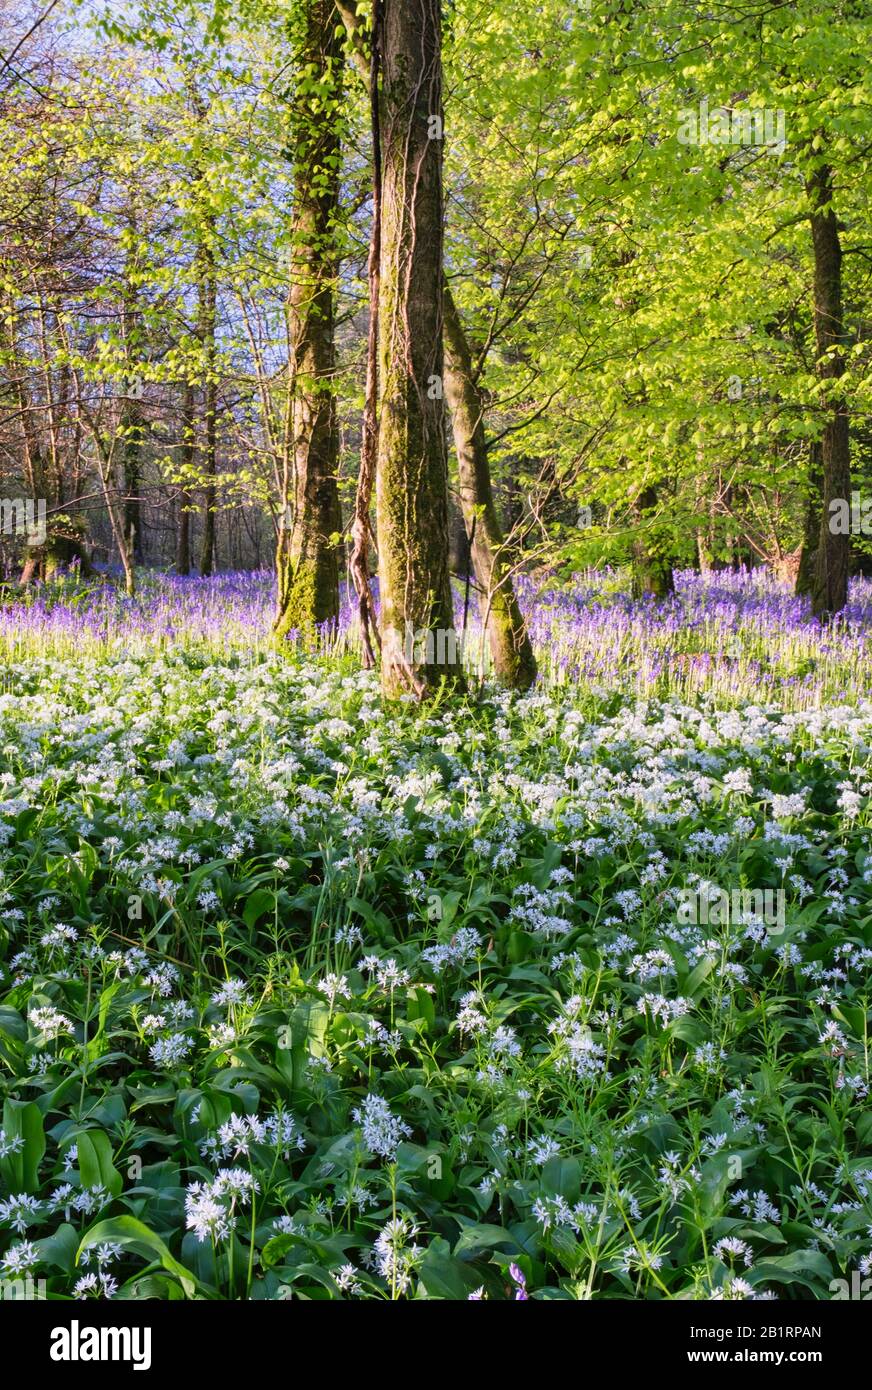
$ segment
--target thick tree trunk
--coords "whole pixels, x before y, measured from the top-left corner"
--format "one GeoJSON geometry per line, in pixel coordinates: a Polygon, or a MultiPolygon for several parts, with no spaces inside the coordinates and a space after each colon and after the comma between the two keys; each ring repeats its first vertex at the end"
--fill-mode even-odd
{"type": "Polygon", "coordinates": [[[634,594],[639,597],[649,594],[661,599],[674,591],[672,562],[646,536],[643,530],[645,513],[655,510],[657,503],[657,490],[655,486],[647,486],[639,496],[635,508],[638,529],[637,538],[633,543],[633,556],[632,569],[634,594]]]}
{"type": "Polygon", "coordinates": [[[454,630],[448,562],[447,456],[444,423],[442,319],[443,259],[441,52],[441,0],[386,0],[383,27],[383,160],[380,334],[381,411],[377,473],[377,525],[382,626],[382,689],[389,697],[411,690],[423,698],[445,681],[462,683],[462,668],[454,630]]]}
{"type": "Polygon", "coordinates": [[[295,204],[291,271],[290,320],[294,399],[293,403],[294,469],[279,528],[277,552],[278,604],[274,633],[280,643],[291,629],[311,632],[316,625],[337,621],[339,609],[339,537],[341,518],[337,479],[338,439],[334,392],[335,352],[334,340],[337,220],[341,153],[338,114],[341,91],[342,52],[333,0],[309,0],[304,37],[298,57],[300,69],[314,75],[300,99],[299,127],[295,132],[295,204]]]}
{"type": "Polygon", "coordinates": [[[534,682],[537,672],[535,657],[512,584],[511,569],[493,495],[483,417],[483,400],[474,376],[470,348],[448,285],[444,287],[445,389],[451,416],[458,467],[460,498],[467,534],[471,539],[472,562],[477,583],[482,622],[486,627],[496,678],[510,687],[526,689],[534,682]]]}
{"type": "Polygon", "coordinates": [[[827,406],[828,415],[821,441],[821,514],[812,596],[813,612],[822,617],[840,611],[847,602],[851,546],[850,536],[831,529],[831,502],[841,500],[850,505],[850,455],[848,414],[844,397],[836,385],[844,373],[844,361],[840,349],[844,337],[841,264],[842,253],[838,225],[832,202],[833,194],[832,170],[826,165],[821,165],[808,180],[807,189],[811,207],[811,225],[814,259],[814,314],[818,361],[817,370],[820,380],[828,384],[827,406]]]}
{"type": "Polygon", "coordinates": [[[77,563],[80,577],[91,578],[96,574],[85,547],[85,540],[56,534],[49,537],[43,546],[28,548],[25,555],[19,582],[22,587],[27,587],[36,580],[48,581],[77,563]]]}
{"type": "Polygon", "coordinates": [[[55,535],[49,538],[42,552],[42,561],[41,568],[43,577],[48,580],[69,569],[74,563],[78,565],[80,574],[84,577],[90,577],[93,570],[84,547],[84,540],[78,540],[70,536],[55,535]]]}
{"type": "Polygon", "coordinates": [[[807,500],[803,539],[796,578],[795,593],[800,596],[811,595],[814,589],[817,564],[817,555],[821,526],[822,468],[822,448],[820,440],[812,440],[810,447],[809,470],[809,495],[807,500]]]}
{"type": "MultiPolygon", "coordinates": [[[[376,662],[373,640],[380,645],[369,567],[369,553],[372,537],[371,504],[377,466],[379,423],[379,336],[382,178],[380,72],[383,16],[383,0],[373,0],[369,61],[367,67],[357,19],[351,20],[352,49],[368,83],[372,148],[372,218],[368,265],[369,311],[365,397],[359,470],[351,529],[350,574],[357,596],[364,665],[369,670],[376,662]]],[[[343,13],[347,27],[350,21],[346,8],[343,13]]]]}

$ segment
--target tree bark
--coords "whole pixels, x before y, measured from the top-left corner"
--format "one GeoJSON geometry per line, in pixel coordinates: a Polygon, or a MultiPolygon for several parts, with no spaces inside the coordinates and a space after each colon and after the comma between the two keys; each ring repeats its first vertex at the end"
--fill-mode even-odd
{"type": "MultiPolygon", "coordinates": [[[[369,63],[367,72],[372,148],[372,219],[368,265],[369,311],[365,397],[359,469],[351,531],[350,573],[358,599],[358,612],[365,667],[372,668],[375,664],[373,641],[380,642],[369,573],[369,549],[372,536],[371,501],[377,466],[379,423],[378,411],[379,383],[379,339],[382,174],[380,89],[379,84],[383,14],[383,0],[373,0],[369,63]]],[[[351,31],[358,62],[365,66],[359,31],[352,26],[351,31]]]]}
{"type": "Polygon", "coordinates": [[[809,178],[807,188],[811,209],[811,225],[814,260],[814,316],[818,360],[816,373],[827,389],[826,404],[828,414],[821,441],[821,500],[820,525],[812,593],[812,607],[815,614],[824,617],[840,611],[847,603],[851,545],[849,534],[840,534],[831,530],[831,502],[842,499],[849,506],[851,496],[849,426],[846,402],[837,385],[844,372],[844,361],[840,349],[844,336],[840,236],[833,204],[832,168],[823,163],[809,178]]]}
{"type": "Polygon", "coordinates": [[[444,287],[445,390],[451,416],[458,467],[460,499],[467,536],[471,538],[472,562],[477,583],[479,608],[487,632],[495,674],[501,682],[512,688],[528,689],[538,674],[536,661],[512,583],[511,568],[494,501],[483,418],[483,399],[474,375],[470,349],[450,288],[444,287]]]}
{"type": "Polygon", "coordinates": [[[123,457],[122,473],[124,493],[123,522],[133,563],[144,564],[141,493],[142,481],[142,458],[146,428],[144,417],[135,400],[128,400],[123,407],[121,427],[123,431],[122,447],[123,457]]]}
{"type": "MultiPolygon", "coordinates": [[[[175,569],[178,575],[185,576],[190,575],[192,562],[191,557],[191,493],[183,480],[181,487],[179,502],[180,506],[177,537],[175,569]]],[[[183,479],[192,473],[195,459],[195,412],[194,389],[190,383],[186,383],[184,391],[181,422],[182,430],[182,439],[179,453],[182,466],[182,475],[183,479]]]]}
{"type": "Polygon", "coordinates": [[[386,0],[383,27],[383,178],[380,315],[379,320],[381,407],[377,471],[377,527],[382,618],[382,690],[388,697],[411,691],[423,698],[446,681],[462,684],[462,669],[454,629],[448,561],[448,484],[443,391],[443,255],[441,37],[441,0],[386,0]]]}
{"type": "Polygon", "coordinates": [[[202,345],[204,361],[202,474],[205,479],[203,527],[200,566],[200,575],[211,576],[215,565],[215,510],[217,501],[216,476],[217,449],[216,306],[217,293],[213,239],[214,235],[214,218],[207,216],[202,251],[202,277],[199,289],[200,295],[198,333],[202,345]]]}
{"type": "Polygon", "coordinates": [[[648,485],[639,496],[635,508],[638,531],[632,547],[633,556],[632,567],[634,596],[651,595],[658,598],[667,597],[674,589],[672,563],[657,547],[648,540],[643,531],[644,513],[655,510],[657,503],[657,487],[648,485]]]}
{"type": "Polygon", "coordinates": [[[142,338],[136,281],[138,234],[136,205],[134,199],[128,211],[127,226],[130,236],[122,294],[121,320],[125,354],[125,378],[122,385],[121,420],[122,481],[124,490],[123,523],[133,564],[144,564],[141,496],[144,448],[147,430],[146,418],[140,402],[141,386],[136,367],[136,361],[142,338]]]}
{"type": "Polygon", "coordinates": [[[290,300],[291,369],[293,376],[293,476],[280,519],[277,552],[278,606],[273,635],[280,644],[292,629],[310,632],[319,624],[337,622],[339,610],[339,537],[341,522],[337,477],[339,445],[334,393],[335,341],[336,222],[338,217],[341,139],[338,121],[342,55],[333,0],[309,0],[298,58],[300,69],[312,75],[303,92],[294,146],[295,197],[290,300]]]}
{"type": "Polygon", "coordinates": [[[813,440],[810,445],[809,456],[809,494],[806,506],[804,532],[796,578],[795,591],[798,596],[812,595],[814,589],[817,566],[817,553],[821,527],[822,469],[822,448],[820,440],[813,440]]]}
{"type": "Polygon", "coordinates": [[[714,560],[708,534],[704,528],[697,528],[696,536],[697,550],[697,561],[700,575],[708,575],[714,571],[714,560]]]}

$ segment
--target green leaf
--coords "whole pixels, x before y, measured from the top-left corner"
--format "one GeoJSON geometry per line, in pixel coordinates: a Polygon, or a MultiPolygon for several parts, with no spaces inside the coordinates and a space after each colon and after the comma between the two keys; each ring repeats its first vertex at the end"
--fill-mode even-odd
{"type": "Polygon", "coordinates": [[[578,1200],[581,1180],[581,1164],[577,1158],[563,1158],[555,1156],[547,1160],[542,1171],[542,1186],[546,1192],[564,1197],[568,1201],[573,1202],[578,1200]]]}
{"type": "Polygon", "coordinates": [[[788,1254],[770,1257],[755,1264],[749,1279],[755,1284],[770,1281],[781,1283],[799,1283],[812,1290],[819,1291],[821,1283],[827,1288],[833,1277],[833,1270],[829,1261],[820,1251],[810,1250],[798,1250],[788,1254]]]}
{"type": "Polygon", "coordinates": [[[0,1008],[0,1031],[19,1041],[26,1041],[28,1033],[27,1025],[22,1015],[14,1008],[4,1006],[0,1008]]]}
{"type": "Polygon", "coordinates": [[[521,1249],[515,1237],[506,1229],[494,1225],[473,1223],[465,1226],[454,1247],[453,1253],[456,1258],[463,1256],[472,1257],[486,1250],[491,1250],[505,1245],[520,1253],[521,1249]]]}
{"type": "Polygon", "coordinates": [[[79,1243],[79,1233],[71,1224],[63,1224],[50,1235],[34,1242],[40,1256],[40,1260],[46,1264],[54,1266],[70,1274],[74,1271],[79,1243]]]}
{"type": "Polygon", "coordinates": [[[274,911],[276,902],[276,894],[272,889],[259,888],[250,895],[243,911],[243,920],[250,930],[262,916],[269,911],[274,911]]]}
{"type": "Polygon", "coordinates": [[[419,1278],[422,1291],[432,1298],[459,1301],[464,1301],[482,1282],[481,1278],[464,1263],[450,1255],[447,1243],[441,1237],[432,1241],[420,1267],[419,1278]]]}
{"type": "Polygon", "coordinates": [[[428,991],[419,987],[410,993],[407,1009],[407,1020],[412,1021],[419,1019],[424,1021],[429,1028],[434,1027],[436,1016],[433,1001],[428,991]]]}
{"type": "Polygon", "coordinates": [[[77,1164],[83,1186],[88,1187],[103,1186],[116,1198],[123,1189],[123,1178],[114,1165],[112,1147],[107,1135],[99,1130],[81,1131],[74,1136],[77,1152],[77,1164]]]}
{"type": "Polygon", "coordinates": [[[691,972],[682,987],[684,993],[695,999],[702,991],[700,987],[715,967],[716,962],[713,956],[707,956],[700,961],[691,972]]]}
{"type": "Polygon", "coordinates": [[[0,1160],[0,1173],[8,1190],[14,1192],[32,1193],[38,1190],[38,1171],[46,1146],[42,1113],[35,1103],[9,1099],[4,1103],[2,1128],[7,1139],[20,1139],[24,1141],[20,1148],[0,1160]]]}
{"type": "Polygon", "coordinates": [[[832,1007],[832,1012],[835,1017],[847,1025],[854,1037],[860,1039],[864,1037],[866,1029],[866,1015],[864,1010],[856,1005],[852,1006],[841,1003],[832,1007]]]}
{"type": "Polygon", "coordinates": [[[187,1297],[192,1298],[200,1291],[198,1282],[188,1269],[175,1259],[162,1239],[142,1222],[131,1216],[124,1215],[101,1221],[86,1234],[77,1251],[76,1264],[80,1264],[83,1252],[93,1246],[108,1242],[116,1243],[148,1259],[157,1259],[164,1269],[176,1276],[187,1297]]]}

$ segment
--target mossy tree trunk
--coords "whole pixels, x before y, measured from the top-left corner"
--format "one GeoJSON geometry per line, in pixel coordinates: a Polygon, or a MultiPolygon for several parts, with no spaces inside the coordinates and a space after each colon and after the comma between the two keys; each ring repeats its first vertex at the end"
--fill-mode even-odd
{"type": "Polygon", "coordinates": [[[634,509],[635,513],[637,532],[632,548],[632,571],[633,591],[635,596],[651,595],[660,598],[665,597],[674,591],[673,569],[671,561],[646,529],[646,516],[656,510],[658,500],[657,487],[650,485],[640,493],[634,509]]]}
{"type": "MultiPolygon", "coordinates": [[[[382,169],[380,68],[383,12],[383,0],[373,0],[368,64],[356,14],[351,23],[352,53],[367,83],[372,147],[372,212],[368,266],[369,312],[367,335],[366,378],[359,467],[351,526],[350,576],[356,592],[364,666],[370,670],[376,663],[374,644],[380,645],[375,605],[370,580],[369,551],[373,537],[371,507],[377,465],[379,425],[379,320],[380,306],[382,169]]],[[[342,11],[345,24],[349,26],[349,14],[346,6],[342,11]]]]}
{"type": "Polygon", "coordinates": [[[814,317],[818,360],[817,373],[826,390],[827,417],[821,441],[821,498],[819,534],[811,594],[813,612],[822,617],[840,611],[847,603],[851,548],[850,535],[831,530],[831,502],[841,500],[850,505],[850,454],[848,413],[846,403],[838,384],[844,372],[844,360],[841,350],[844,337],[840,235],[833,203],[833,176],[830,166],[821,163],[806,183],[811,209],[811,226],[814,257],[814,317]]]}
{"type": "Polygon", "coordinates": [[[191,556],[191,517],[192,497],[186,481],[193,473],[195,460],[195,402],[193,385],[188,381],[184,388],[181,417],[181,440],[179,448],[179,457],[183,481],[180,488],[178,529],[176,539],[176,553],[175,568],[177,575],[190,576],[192,563],[191,556]]]}
{"type": "Polygon", "coordinates": [[[27,548],[19,582],[22,587],[27,587],[36,580],[48,581],[77,563],[81,578],[92,578],[95,572],[86,548],[84,535],[80,538],[70,534],[59,534],[54,530],[42,546],[27,548]]]}
{"type": "Polygon", "coordinates": [[[381,620],[382,688],[388,697],[411,691],[424,698],[444,682],[463,683],[454,627],[448,563],[448,483],[443,391],[443,254],[441,0],[385,0],[382,31],[383,183],[379,334],[381,398],[376,488],[381,620]]]}
{"type": "MultiPolygon", "coordinates": [[[[76,515],[75,492],[72,500],[67,498],[65,471],[60,465],[58,442],[59,431],[53,402],[45,412],[32,400],[24,370],[13,373],[10,389],[17,409],[25,486],[34,499],[44,498],[48,515],[46,542],[26,545],[19,581],[23,588],[38,580],[44,580],[76,561],[83,576],[91,576],[93,570],[86,548],[85,524],[76,515]],[[44,416],[49,440],[47,448],[41,444],[38,420],[44,416]],[[61,523],[56,520],[60,514],[65,518],[61,523]]],[[[3,346],[12,362],[22,360],[18,341],[19,318],[14,300],[10,299],[0,329],[5,328],[3,346]]]]}
{"type": "Polygon", "coordinates": [[[217,501],[216,473],[217,469],[217,384],[216,319],[217,293],[214,244],[215,228],[214,216],[208,215],[205,222],[201,261],[201,280],[199,288],[199,311],[198,334],[202,347],[204,376],[203,405],[203,431],[201,472],[205,480],[202,542],[201,546],[200,573],[204,576],[211,576],[215,566],[215,517],[217,501]]]}
{"type": "Polygon", "coordinates": [[[292,629],[310,633],[317,625],[337,621],[339,608],[339,538],[341,519],[337,480],[338,436],[334,395],[336,246],[341,150],[339,111],[342,93],[342,52],[333,0],[309,0],[298,55],[299,69],[312,75],[299,97],[298,126],[294,133],[294,171],[295,193],[290,302],[291,369],[293,380],[291,476],[285,479],[277,547],[278,604],[274,633],[280,643],[292,629]]]}
{"type": "Polygon", "coordinates": [[[142,404],[142,389],[137,360],[143,347],[137,286],[137,251],[139,244],[135,196],[127,213],[127,228],[130,235],[122,296],[121,321],[126,363],[125,379],[123,383],[119,432],[122,458],[122,483],[124,491],[123,522],[129,548],[134,564],[142,564],[145,560],[142,529],[142,498],[143,464],[147,434],[147,420],[142,404]]]}
{"type": "Polygon", "coordinates": [[[502,683],[513,688],[527,689],[538,674],[535,657],[514,590],[509,559],[494,500],[485,433],[483,399],[475,376],[469,343],[448,285],[444,289],[445,390],[451,416],[458,467],[460,499],[467,536],[471,538],[472,563],[477,583],[479,607],[487,632],[495,674],[502,683]]]}
{"type": "Polygon", "coordinates": [[[139,564],[144,563],[141,495],[143,471],[143,457],[147,428],[143,413],[136,399],[131,397],[125,401],[122,412],[121,429],[122,471],[124,495],[123,520],[125,533],[134,563],[139,564]]]}
{"type": "Polygon", "coordinates": [[[698,528],[696,533],[697,551],[697,561],[700,575],[708,575],[714,571],[714,558],[708,532],[703,528],[698,528]]]}

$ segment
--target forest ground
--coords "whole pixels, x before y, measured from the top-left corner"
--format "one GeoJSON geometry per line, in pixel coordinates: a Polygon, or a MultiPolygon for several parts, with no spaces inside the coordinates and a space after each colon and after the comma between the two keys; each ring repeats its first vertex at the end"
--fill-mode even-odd
{"type": "Polygon", "coordinates": [[[857,581],[847,613],[825,629],[771,579],[724,574],[679,578],[676,596],[660,605],[627,598],[618,575],[590,576],[545,594],[522,593],[543,675],[525,696],[474,682],[464,700],[385,704],[346,632],[281,657],[269,650],[270,582],[262,575],[146,580],[137,600],[73,582],[0,609],[0,1087],[0,1258],[5,1279],[40,1278],[52,1295],[182,1298],[832,1298],[833,1282],[872,1270],[872,1124],[868,1107],[872,885],[868,585],[857,581]]]}

